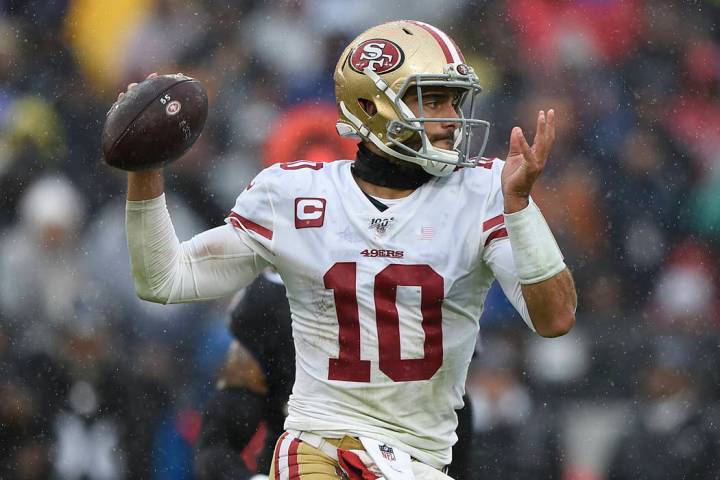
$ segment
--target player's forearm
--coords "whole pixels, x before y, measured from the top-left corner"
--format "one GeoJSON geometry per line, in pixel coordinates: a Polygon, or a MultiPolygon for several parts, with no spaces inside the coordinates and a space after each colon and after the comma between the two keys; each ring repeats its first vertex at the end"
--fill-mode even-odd
{"type": "Polygon", "coordinates": [[[562,254],[550,229],[537,206],[528,198],[523,202],[513,203],[514,197],[505,195],[505,223],[512,248],[515,267],[529,316],[536,331],[542,336],[553,337],[563,335],[571,329],[575,322],[576,294],[571,275],[564,262],[562,254]]]}
{"type": "Polygon", "coordinates": [[[128,184],[127,199],[130,201],[138,201],[154,199],[160,196],[164,191],[164,181],[162,168],[156,170],[152,170],[132,172],[128,172],[128,184]]]}
{"type": "Polygon", "coordinates": [[[567,268],[549,279],[533,284],[522,284],[521,289],[532,322],[538,334],[547,337],[556,337],[566,334],[575,324],[575,312],[577,305],[577,298],[574,283],[570,272],[567,268]]]}
{"type": "Polygon", "coordinates": [[[133,279],[138,296],[145,300],[157,303],[168,303],[171,293],[173,280],[178,274],[177,270],[180,248],[180,244],[167,211],[164,195],[147,199],[131,199],[129,190],[126,208],[126,231],[133,279]]]}

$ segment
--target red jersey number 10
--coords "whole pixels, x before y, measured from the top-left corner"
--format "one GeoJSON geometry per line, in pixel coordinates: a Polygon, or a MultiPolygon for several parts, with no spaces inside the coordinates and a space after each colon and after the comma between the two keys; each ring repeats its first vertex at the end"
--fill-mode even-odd
{"type": "MultiPolygon", "coordinates": [[[[442,305],[444,298],[444,279],[428,265],[390,264],[375,276],[374,295],[379,353],[379,369],[394,381],[407,381],[428,380],[438,371],[443,361],[442,320],[442,305]],[[415,359],[401,359],[400,326],[396,300],[398,286],[419,286],[421,290],[420,308],[424,335],[424,357],[415,359]]],[[[340,262],[332,266],[324,276],[325,288],[333,290],[339,327],[339,358],[330,358],[328,378],[334,380],[360,382],[370,382],[370,360],[361,360],[359,313],[356,288],[356,262],[340,262]]]]}

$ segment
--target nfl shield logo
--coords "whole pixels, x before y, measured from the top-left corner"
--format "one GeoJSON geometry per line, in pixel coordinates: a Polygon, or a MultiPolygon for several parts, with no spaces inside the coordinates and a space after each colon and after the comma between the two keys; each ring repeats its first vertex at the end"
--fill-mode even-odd
{"type": "Polygon", "coordinates": [[[393,449],[393,448],[387,445],[384,444],[379,446],[379,449],[382,455],[386,460],[391,461],[395,461],[396,459],[393,449]]]}

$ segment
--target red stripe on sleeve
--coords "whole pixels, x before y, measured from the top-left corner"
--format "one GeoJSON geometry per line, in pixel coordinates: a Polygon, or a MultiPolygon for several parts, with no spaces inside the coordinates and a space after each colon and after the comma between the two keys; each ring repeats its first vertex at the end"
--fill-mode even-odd
{"type": "Polygon", "coordinates": [[[487,231],[496,226],[504,223],[504,216],[505,215],[501,214],[497,216],[483,222],[483,232],[487,231]]]}
{"type": "Polygon", "coordinates": [[[272,240],[273,236],[273,231],[266,228],[241,216],[234,212],[231,212],[229,216],[230,222],[237,228],[244,228],[248,230],[252,231],[268,239],[268,240],[272,240]]]}
{"type": "Polygon", "coordinates": [[[298,479],[300,478],[298,457],[297,453],[300,442],[298,439],[293,439],[289,447],[288,454],[289,478],[291,480],[298,479]]]}
{"type": "Polygon", "coordinates": [[[488,237],[485,243],[485,247],[487,247],[493,240],[501,238],[508,237],[508,234],[506,228],[502,228],[498,230],[491,233],[488,237]]]}

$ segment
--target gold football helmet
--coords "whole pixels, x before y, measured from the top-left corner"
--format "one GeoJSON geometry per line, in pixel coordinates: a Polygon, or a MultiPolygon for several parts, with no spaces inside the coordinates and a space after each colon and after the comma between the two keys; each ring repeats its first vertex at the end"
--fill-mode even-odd
{"type": "Polygon", "coordinates": [[[475,167],[487,143],[489,128],[489,122],[473,118],[476,97],[481,91],[479,80],[472,67],[466,65],[463,55],[452,39],[437,27],[418,21],[394,21],[371,28],[360,35],[345,49],[335,69],[336,96],[340,117],[337,126],[338,133],[345,137],[354,137],[371,142],[385,154],[394,158],[415,163],[433,176],[446,176],[458,166],[475,167]],[[423,88],[447,87],[459,92],[455,106],[460,118],[431,118],[423,116],[422,103],[423,88]],[[429,122],[452,122],[458,125],[452,150],[435,147],[429,140],[423,125],[429,122]],[[483,143],[476,154],[470,155],[472,132],[477,127],[484,127],[483,143]],[[402,98],[411,88],[415,88],[418,98],[419,111],[416,117],[402,98]],[[372,101],[376,110],[371,116],[362,105],[372,101]],[[417,149],[407,145],[420,145],[417,149]]]}

